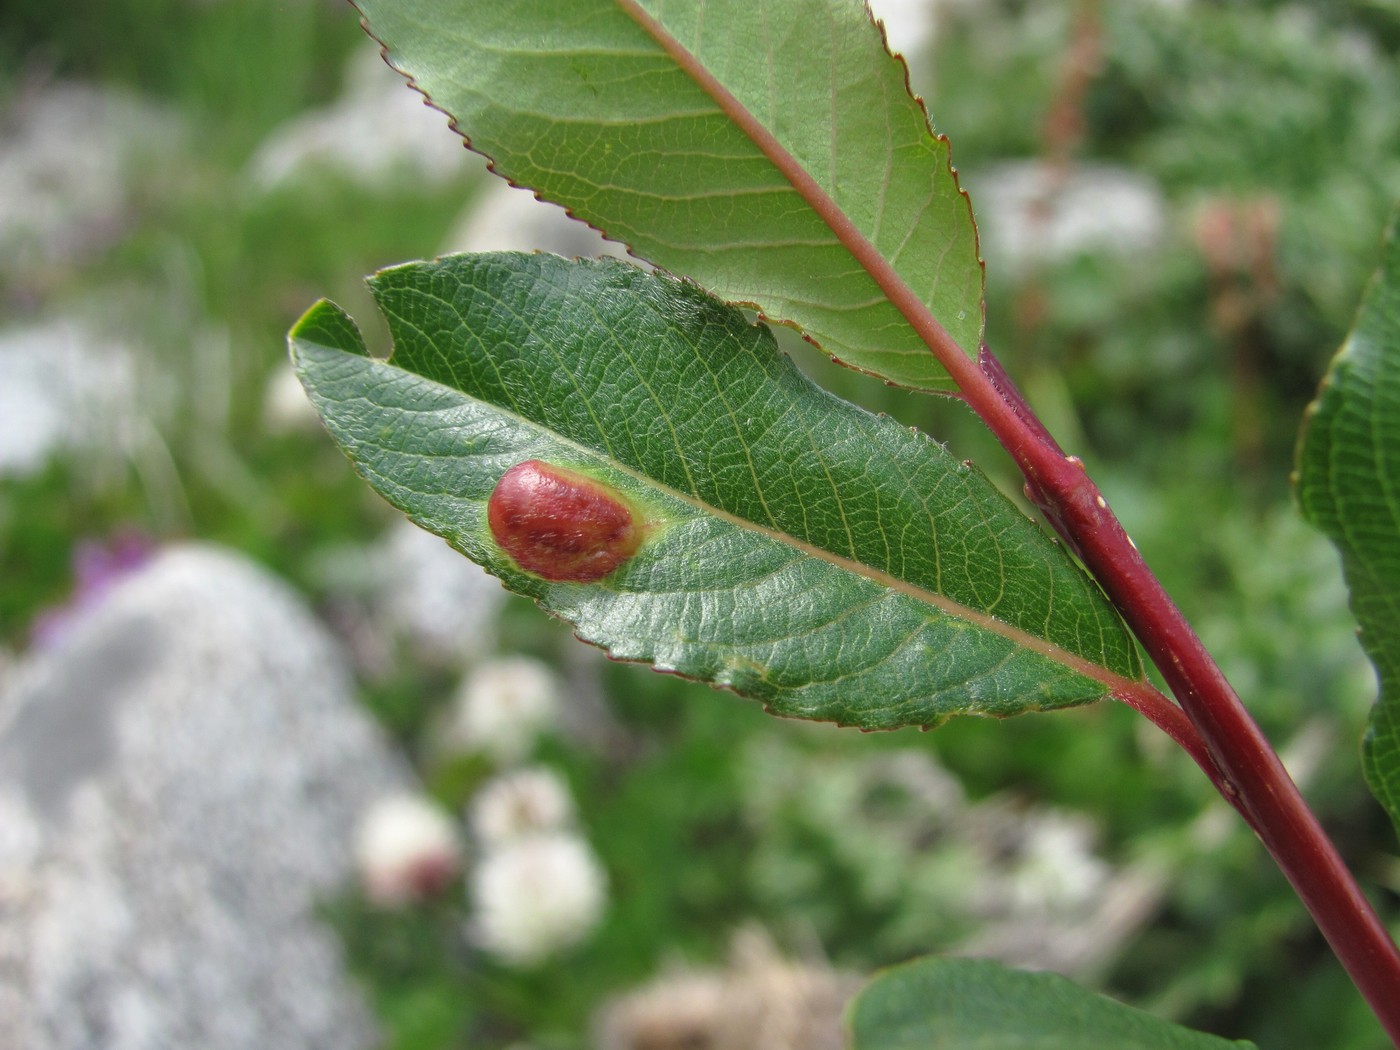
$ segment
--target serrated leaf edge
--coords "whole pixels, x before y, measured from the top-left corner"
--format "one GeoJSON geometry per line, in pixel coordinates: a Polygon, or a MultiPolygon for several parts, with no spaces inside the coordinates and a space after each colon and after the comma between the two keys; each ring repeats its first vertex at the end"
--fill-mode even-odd
{"type": "MultiPolygon", "coordinates": [[[[949,375],[949,386],[920,386],[897,381],[880,372],[851,363],[828,351],[797,320],[769,315],[758,301],[743,299],[723,299],[727,304],[753,310],[764,322],[789,328],[841,366],[883,381],[892,386],[923,393],[950,395],[963,385],[957,375],[963,370],[949,363],[952,358],[975,362],[982,347],[964,348],[955,342],[919,297],[833,200],[806,172],[794,158],[707,69],[634,0],[613,0],[614,4],[642,28],[678,63],[740,128],[807,202],[925,343],[949,375]]],[[[467,148],[485,159],[489,171],[512,187],[529,191],[537,200],[561,207],[569,217],[623,247],[632,258],[656,266],[631,245],[578,215],[569,205],[499,172],[497,158],[476,145],[451,112],[437,104],[412,73],[396,63],[389,45],[370,28],[369,19],[356,0],[349,0],[359,14],[362,30],[378,45],[382,60],[422,97],[425,105],[441,113],[467,148]]],[[[961,185],[947,136],[932,130],[932,122],[922,97],[913,92],[908,67],[903,57],[890,49],[884,26],[873,14],[865,0],[860,0],[867,19],[879,33],[882,51],[901,68],[906,91],[919,107],[929,137],[946,146],[946,169],[967,208],[981,284],[979,331],[985,336],[986,294],[985,261],[981,255],[980,236],[969,194],[961,185]]]]}

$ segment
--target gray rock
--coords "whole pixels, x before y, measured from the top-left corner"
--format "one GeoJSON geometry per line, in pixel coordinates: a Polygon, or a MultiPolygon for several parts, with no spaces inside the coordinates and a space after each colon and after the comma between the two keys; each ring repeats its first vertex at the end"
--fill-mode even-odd
{"type": "Polygon", "coordinates": [[[408,772],[355,704],[340,655],[325,632],[284,586],[244,560],[208,547],[169,551],[118,589],[51,650],[13,668],[0,701],[0,1046],[8,1050],[127,1050],[370,1047],[377,1041],[365,1006],[344,972],[335,935],[313,916],[315,904],[349,882],[354,821],[370,800],[409,783],[408,772]]]}
{"type": "Polygon", "coordinates": [[[132,221],[132,202],[138,189],[174,157],[185,141],[186,128],[175,112],[142,96],[107,87],[59,81],[37,90],[20,90],[8,96],[0,117],[0,285],[12,280],[22,287],[32,281],[36,272],[82,263],[116,241],[132,221]]]}

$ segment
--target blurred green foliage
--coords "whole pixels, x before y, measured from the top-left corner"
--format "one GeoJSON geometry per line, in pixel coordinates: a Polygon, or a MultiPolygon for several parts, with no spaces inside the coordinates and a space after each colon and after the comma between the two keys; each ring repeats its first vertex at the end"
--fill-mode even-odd
{"type": "MultiPolygon", "coordinates": [[[[1067,445],[1085,459],[1140,545],[1284,753],[1297,743],[1320,814],[1393,925],[1400,919],[1394,840],[1360,778],[1356,744],[1373,684],[1352,638],[1334,556],[1293,517],[1286,489],[1298,420],[1353,311],[1400,181],[1400,9],[1385,1],[1040,3],[988,0],[941,9],[937,45],[912,70],[979,210],[978,184],[1004,160],[1121,164],[1159,186],[1167,223],[1156,247],[1126,256],[1091,248],[1028,268],[989,257],[988,340],[1067,445]],[[1093,67],[1076,95],[1065,57],[1085,32],[1095,34],[1093,67]],[[1070,135],[1046,122],[1066,97],[1079,121],[1070,135]]],[[[785,725],[732,698],[634,668],[607,665],[598,674],[629,744],[620,754],[549,742],[539,757],[565,774],[610,881],[607,919],[591,939],[556,964],[517,972],[470,954],[461,941],[462,895],[423,911],[383,914],[349,895],[326,906],[397,1050],[503,1046],[580,1047],[597,1003],[654,973],[667,956],[717,963],[735,926],[755,918],[791,948],[817,937],[835,962],[863,970],[913,953],[954,948],[968,928],[920,887],[957,883],[958,853],[891,851],[909,825],[898,798],[849,795],[837,820],[778,774],[826,780],[833,799],[871,756],[906,750],[937,756],[973,802],[997,796],[1084,813],[1100,830],[1099,854],[1118,866],[1152,857],[1173,873],[1158,914],[1098,976],[1104,988],[1174,1019],[1274,1047],[1377,1048],[1381,1035],[1262,849],[1231,820],[1215,845],[1201,847],[1198,822],[1218,807],[1198,773],[1125,710],[1107,707],[1001,724],[962,720],[928,735],[863,736],[785,725]],[[911,882],[908,900],[879,880],[892,862],[911,882]],[[773,892],[800,876],[803,894],[773,892]]],[[[0,643],[20,651],[36,611],[65,597],[74,540],[134,525],[164,539],[198,536],[245,551],[325,602],[328,586],[315,567],[325,551],[371,542],[390,516],[319,433],[266,427],[263,391],[283,362],[285,329],[322,294],[369,318],[359,276],[387,263],[434,254],[478,186],[469,175],[435,185],[402,180],[373,186],[325,170],[255,193],[247,169],[256,149],[280,123],[336,98],[346,60],[366,48],[351,10],[336,3],[9,0],[0,16],[0,105],[61,78],[131,89],[182,114],[191,128],[180,157],[134,194],[122,235],[98,252],[34,280],[0,276],[0,328],[96,296],[129,295],[139,304],[111,321],[177,383],[176,407],[161,434],[171,477],[161,483],[137,461],[99,471],[81,458],[61,458],[32,478],[0,480],[0,643]]],[[[837,392],[927,428],[1014,491],[1019,486],[1001,452],[957,403],[917,398],[832,367],[793,340],[793,354],[837,392]]],[[[407,659],[364,683],[368,705],[417,758],[452,683],[407,659]]],[[[571,638],[522,603],[506,610],[501,647],[559,661],[571,638]]],[[[442,800],[459,807],[491,769],[473,763],[424,771],[442,800]]]]}

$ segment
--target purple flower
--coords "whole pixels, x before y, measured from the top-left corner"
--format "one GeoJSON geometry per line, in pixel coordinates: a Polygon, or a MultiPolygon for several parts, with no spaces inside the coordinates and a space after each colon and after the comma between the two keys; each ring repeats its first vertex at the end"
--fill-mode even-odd
{"type": "Polygon", "coordinates": [[[30,641],[32,646],[40,650],[53,648],[84,615],[99,605],[116,585],[148,563],[156,552],[156,545],[148,535],[134,529],[123,529],[105,540],[82,540],[76,544],[69,559],[74,585],[66,601],[39,611],[30,626],[30,641]]]}

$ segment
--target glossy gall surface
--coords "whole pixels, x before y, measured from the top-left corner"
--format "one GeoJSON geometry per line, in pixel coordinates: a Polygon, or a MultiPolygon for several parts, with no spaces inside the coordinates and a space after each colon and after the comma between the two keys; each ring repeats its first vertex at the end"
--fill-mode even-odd
{"type": "Polygon", "coordinates": [[[553,582],[593,582],[611,573],[638,550],[643,536],[629,508],[614,490],[586,476],[536,460],[527,460],[508,469],[493,490],[487,505],[488,524],[495,542],[524,570],[553,582]]]}

